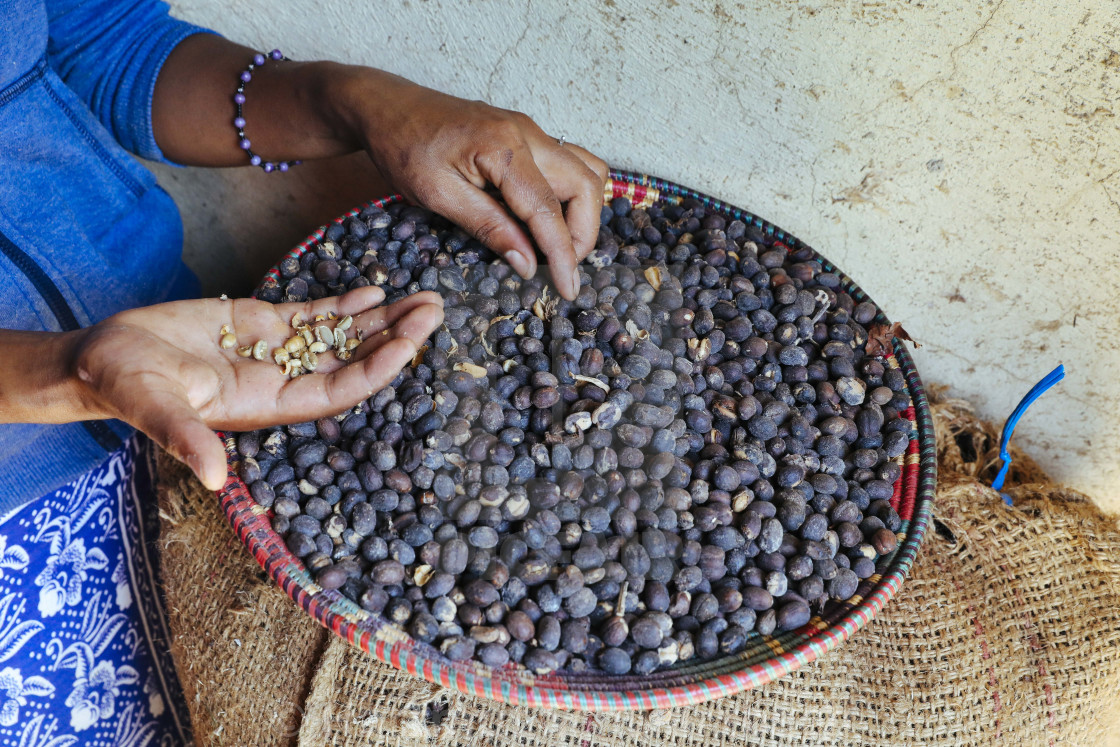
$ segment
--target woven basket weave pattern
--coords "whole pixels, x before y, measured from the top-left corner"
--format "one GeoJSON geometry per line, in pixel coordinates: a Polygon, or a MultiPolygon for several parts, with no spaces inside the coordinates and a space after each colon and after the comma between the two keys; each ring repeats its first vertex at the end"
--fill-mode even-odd
{"type": "Polygon", "coordinates": [[[1083,496],[1051,483],[1036,468],[1013,473],[1007,488],[1016,504],[1008,508],[986,484],[1000,429],[978,420],[967,402],[935,399],[931,410],[938,428],[939,484],[933,524],[903,588],[877,618],[836,651],[764,687],[690,707],[646,712],[591,713],[512,706],[442,688],[387,666],[322,628],[273,584],[232,533],[216,500],[182,465],[166,455],[160,460],[162,574],[174,636],[172,644],[199,745],[273,747],[433,747],[556,747],[635,747],[784,747],[791,744],[878,747],[1007,745],[1105,747],[1107,733],[1120,734],[1120,527],[1083,496]]]}
{"type": "MultiPolygon", "coordinates": [[[[256,505],[237,476],[236,451],[232,437],[226,441],[230,464],[229,481],[219,494],[223,510],[244,545],[279,587],[313,618],[352,645],[401,670],[449,688],[510,703],[563,709],[612,710],[663,708],[706,701],[763,685],[788,673],[839,646],[870,621],[897,592],[912,563],[928,524],[936,474],[933,429],[922,383],[904,346],[898,342],[887,363],[904,371],[913,405],[904,415],[914,423],[909,448],[901,459],[903,470],[891,502],[903,520],[898,550],[879,561],[877,573],[859,585],[856,596],[844,603],[830,603],[822,614],[800,629],[773,636],[754,635],[745,652],[709,661],[690,663],[644,677],[609,677],[598,673],[576,674],[561,672],[540,677],[514,666],[496,670],[474,662],[450,662],[432,647],[414,641],[400,629],[367,612],[336,591],[322,591],[271,527],[268,511],[256,505]]],[[[636,207],[691,198],[726,216],[759,226],[782,247],[795,250],[804,246],[799,240],[750,213],[688,189],[651,177],[612,172],[603,200],[627,196],[636,207]]],[[[856,284],[828,261],[820,257],[824,270],[838,274],[844,287],[858,302],[868,298],[856,284]]],[[[298,257],[319,243],[326,230],[324,225],[286,256],[298,257]]],[[[397,195],[370,203],[381,208],[401,199],[397,195]]],[[[267,276],[280,281],[277,267],[267,276]]],[[[360,213],[358,207],[336,222],[360,213]]]]}

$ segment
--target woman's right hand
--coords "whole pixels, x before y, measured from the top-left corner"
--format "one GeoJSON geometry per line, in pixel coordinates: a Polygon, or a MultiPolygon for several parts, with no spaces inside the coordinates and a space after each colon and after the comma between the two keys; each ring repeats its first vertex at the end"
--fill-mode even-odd
{"type": "Polygon", "coordinates": [[[226,455],[213,429],[245,430],[316,419],[344,411],[389,384],[443,319],[442,300],[436,293],[418,293],[383,308],[384,293],[379,288],[369,287],[312,302],[275,305],[250,299],[180,301],[121,312],[89,328],[59,335],[3,332],[4,341],[38,347],[39,358],[56,368],[18,386],[0,385],[0,419],[9,422],[66,422],[117,417],[139,429],[192,469],[208,488],[219,489],[226,480],[226,455]],[[363,341],[346,364],[330,353],[322,354],[316,372],[289,379],[272,360],[272,352],[294,334],[289,322],[297,312],[307,321],[329,313],[354,317],[349,337],[361,330],[363,341]],[[224,349],[218,345],[223,324],[232,328],[240,346],[266,340],[269,353],[265,361],[239,357],[234,348],[224,349]]]}
{"type": "Polygon", "coordinates": [[[525,114],[451,96],[374,69],[355,68],[329,89],[337,92],[331,103],[340,121],[347,123],[355,139],[365,148],[379,173],[407,198],[443,215],[504,257],[521,277],[530,278],[538,270],[534,242],[547,260],[553,283],[563,298],[574,300],[580,289],[578,264],[594,249],[598,235],[604,188],[609,172],[606,162],[588,151],[550,135],[525,114]]]}
{"type": "MultiPolygon", "coordinates": [[[[507,260],[522,277],[532,277],[538,269],[534,243],[547,260],[554,283],[561,296],[573,301],[580,290],[577,266],[595,247],[608,168],[602,159],[543,130],[526,115],[441,93],[377,69],[326,62],[306,63],[287,62],[255,68],[244,108],[254,150],[271,160],[314,159],[365,150],[381,177],[412,201],[435,211],[462,227],[507,260]]],[[[164,154],[180,164],[239,165],[247,161],[229,124],[230,85],[255,52],[215,35],[190,36],[174,49],[161,71],[153,97],[153,131],[164,154]]]]}

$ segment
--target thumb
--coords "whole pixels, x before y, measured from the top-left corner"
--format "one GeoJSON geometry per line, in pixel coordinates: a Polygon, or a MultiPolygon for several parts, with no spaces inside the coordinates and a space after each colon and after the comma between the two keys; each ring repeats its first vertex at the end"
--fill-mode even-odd
{"type": "Polygon", "coordinates": [[[175,458],[187,465],[208,489],[216,491],[223,487],[227,479],[227,464],[226,453],[221,440],[180,392],[159,391],[147,393],[132,424],[145,433],[175,458]]]}

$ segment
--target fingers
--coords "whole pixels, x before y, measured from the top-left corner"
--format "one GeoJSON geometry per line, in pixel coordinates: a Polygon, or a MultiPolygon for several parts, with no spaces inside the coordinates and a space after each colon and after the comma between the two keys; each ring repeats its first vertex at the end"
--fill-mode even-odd
{"type": "Polygon", "coordinates": [[[281,412],[299,412],[301,419],[316,419],[340,412],[377,392],[391,382],[403,366],[407,365],[415,355],[417,347],[413,341],[405,338],[398,338],[385,343],[371,355],[363,360],[342,367],[329,374],[305,375],[289,382],[284,386],[277,400],[277,409],[281,412]]]}
{"type": "Polygon", "coordinates": [[[354,361],[359,361],[373,354],[383,346],[394,340],[403,339],[411,341],[417,349],[424,344],[431,334],[443,321],[443,306],[431,303],[413,304],[397,317],[392,324],[369,337],[355,350],[354,361]]]}
{"type": "Polygon", "coordinates": [[[537,268],[535,253],[528,238],[502,205],[464,177],[452,174],[440,186],[438,196],[426,201],[429,207],[463,228],[485,245],[502,256],[520,276],[527,278],[533,276],[537,268]]]}
{"type": "MultiPolygon", "coordinates": [[[[355,316],[384,302],[385,298],[385,293],[383,289],[375,286],[368,286],[350,291],[336,298],[337,306],[335,313],[340,317],[348,315],[355,316]]],[[[327,312],[320,311],[313,305],[313,316],[327,312]]],[[[314,303],[318,304],[328,299],[325,297],[314,303]]]]}
{"type": "Polygon", "coordinates": [[[563,149],[577,156],[598,178],[600,182],[600,190],[604,187],[609,176],[609,168],[606,162],[580,146],[572,143],[565,143],[563,149]]]}
{"type": "Polygon", "coordinates": [[[359,348],[354,361],[330,373],[302,376],[285,384],[277,400],[277,410],[300,412],[303,419],[314,419],[339,412],[372,395],[390,383],[401,369],[411,361],[421,344],[443,320],[442,307],[429,303],[422,303],[411,310],[383,335],[379,334],[359,348]]]}
{"type": "Polygon", "coordinates": [[[578,205],[569,204],[569,223],[575,237],[577,230],[582,237],[582,231],[589,231],[587,241],[579,243],[576,250],[578,258],[582,261],[594,250],[598,235],[600,214],[603,203],[604,190],[609,176],[609,168],[606,162],[579,146],[569,143],[562,147],[564,151],[572,154],[585,164],[595,177],[583,194],[578,205]],[[580,215],[588,228],[575,226],[574,220],[580,220],[580,215]],[[580,211],[574,215],[572,211],[580,211]]]}
{"type": "Polygon", "coordinates": [[[484,176],[498,189],[514,214],[526,223],[543,254],[548,258],[550,274],[560,294],[571,301],[579,292],[579,280],[576,271],[577,260],[571,233],[565,221],[560,199],[541,171],[528,148],[520,147],[481,154],[478,165],[484,176]]]}
{"type": "MultiPolygon", "coordinates": [[[[383,289],[373,286],[367,286],[349,291],[340,296],[324,298],[312,301],[279,304],[275,305],[250,299],[238,299],[234,301],[231,322],[238,338],[238,345],[251,345],[262,338],[271,350],[283,345],[285,341],[297,332],[291,325],[292,319],[299,315],[304,323],[313,326],[324,324],[329,328],[333,328],[334,322],[316,322],[316,317],[327,318],[332,314],[339,319],[349,315],[357,319],[373,310],[382,314],[386,312],[378,306],[386,299],[383,289]]],[[[226,359],[236,362],[238,357],[234,348],[224,350],[226,359]]]]}
{"type": "Polygon", "coordinates": [[[443,319],[443,300],[439,294],[431,291],[422,291],[408,296],[388,306],[369,310],[360,314],[354,318],[355,327],[361,330],[363,340],[370,341],[381,333],[397,326],[399,322],[415,310],[422,307],[432,307],[423,313],[434,316],[438,311],[438,320],[433,323],[430,328],[423,329],[415,324],[401,330],[407,333],[394,335],[407,337],[419,345],[443,319]]]}
{"type": "Polygon", "coordinates": [[[174,457],[187,465],[207,488],[215,491],[222,488],[227,478],[226,453],[220,440],[195,409],[191,407],[180,388],[170,389],[164,384],[161,388],[158,384],[138,390],[136,414],[131,420],[133,425],[145,433],[174,457]]]}
{"type": "Polygon", "coordinates": [[[566,220],[577,260],[581,261],[594,249],[598,235],[604,180],[574,152],[577,146],[566,145],[562,147],[557,144],[539,157],[542,171],[553,187],[558,197],[567,202],[566,220]]]}
{"type": "Polygon", "coordinates": [[[442,298],[433,292],[421,292],[390,305],[367,310],[356,315],[348,333],[352,338],[360,336],[363,340],[346,363],[329,351],[320,355],[315,370],[293,379],[286,378],[270,361],[238,360],[226,370],[220,367],[218,376],[225,378],[194,400],[211,427],[244,430],[282,423],[297,422],[333,415],[345,410],[385,386],[414,355],[419,347],[443,321],[442,298]]]}
{"type": "Polygon", "coordinates": [[[287,324],[297,312],[309,323],[318,315],[326,316],[331,312],[340,317],[348,315],[354,316],[379,305],[385,300],[385,293],[381,288],[374,286],[368,286],[346,292],[340,296],[329,296],[312,301],[279,304],[271,307],[287,324]]]}

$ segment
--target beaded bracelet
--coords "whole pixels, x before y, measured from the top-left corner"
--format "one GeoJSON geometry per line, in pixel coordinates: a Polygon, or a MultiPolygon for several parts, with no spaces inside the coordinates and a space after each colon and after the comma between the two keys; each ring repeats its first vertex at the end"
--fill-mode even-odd
{"type": "Polygon", "coordinates": [[[233,99],[236,106],[236,116],[233,123],[238,135],[240,148],[248,154],[250,164],[261,167],[267,174],[277,170],[284,173],[292,166],[300,164],[299,160],[274,162],[265,161],[251,150],[251,142],[246,136],[245,130],[246,122],[243,116],[242,108],[246,100],[245,87],[252,79],[252,72],[258,67],[262,66],[270,59],[276,61],[288,59],[278,49],[274,49],[267,56],[259,53],[255,54],[252,60],[240,75],[240,81],[233,99]]]}

